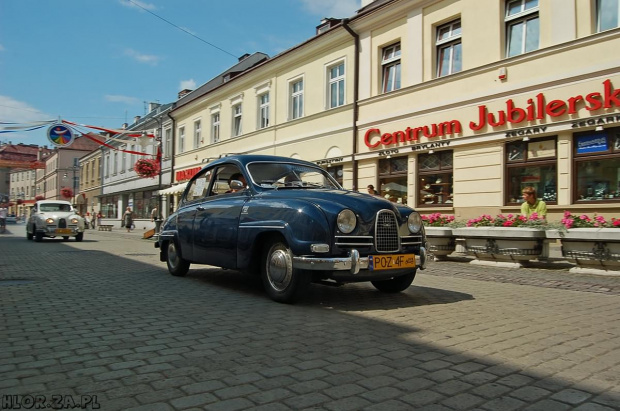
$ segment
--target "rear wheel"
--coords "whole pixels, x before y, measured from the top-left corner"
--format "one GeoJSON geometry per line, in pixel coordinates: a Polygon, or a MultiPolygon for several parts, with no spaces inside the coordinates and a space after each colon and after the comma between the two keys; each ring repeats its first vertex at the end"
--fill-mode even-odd
{"type": "Polygon", "coordinates": [[[415,277],[416,273],[414,270],[412,273],[393,278],[388,280],[376,281],[371,281],[374,287],[378,289],[379,291],[387,293],[396,293],[401,292],[407,289],[412,283],[415,277]]]}
{"type": "Polygon", "coordinates": [[[269,243],[265,246],[262,258],[261,269],[261,276],[264,287],[269,297],[275,301],[285,303],[292,303],[298,300],[302,297],[308,288],[311,278],[308,272],[293,268],[293,256],[291,251],[286,244],[278,240],[269,243]]]}
{"type": "Polygon", "coordinates": [[[189,270],[190,264],[188,261],[183,259],[180,255],[178,247],[174,241],[169,241],[167,248],[167,265],[170,273],[175,276],[185,276],[189,270]]]}
{"type": "Polygon", "coordinates": [[[35,236],[34,238],[36,242],[41,242],[43,238],[43,233],[39,232],[35,232],[35,236]]]}

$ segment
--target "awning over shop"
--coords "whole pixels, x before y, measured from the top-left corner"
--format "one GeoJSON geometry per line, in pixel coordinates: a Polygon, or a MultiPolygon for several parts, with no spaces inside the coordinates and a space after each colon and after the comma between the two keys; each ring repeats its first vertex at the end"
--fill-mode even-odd
{"type": "Polygon", "coordinates": [[[187,182],[183,182],[185,183],[178,184],[162,190],[159,190],[158,194],[163,195],[167,195],[178,194],[183,192],[187,185],[187,182]]]}

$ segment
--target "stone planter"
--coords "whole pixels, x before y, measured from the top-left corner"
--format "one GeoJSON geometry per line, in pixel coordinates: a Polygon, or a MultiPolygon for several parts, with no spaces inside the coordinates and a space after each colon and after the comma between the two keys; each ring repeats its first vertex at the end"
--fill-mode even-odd
{"type": "Polygon", "coordinates": [[[532,228],[476,227],[454,228],[453,231],[455,237],[464,239],[466,252],[477,259],[471,262],[492,265],[499,265],[509,267],[520,267],[527,262],[544,256],[544,245],[546,237],[544,230],[532,228]]]}
{"type": "Polygon", "coordinates": [[[447,256],[451,254],[455,251],[456,245],[455,238],[452,231],[452,228],[448,227],[425,227],[426,236],[429,247],[429,251],[434,255],[436,260],[445,260],[447,256]]]}
{"type": "Polygon", "coordinates": [[[547,237],[551,239],[560,239],[562,247],[562,256],[578,266],[570,270],[572,272],[588,272],[597,274],[620,275],[620,229],[614,228],[574,228],[566,231],[550,230],[546,232],[547,237]]]}

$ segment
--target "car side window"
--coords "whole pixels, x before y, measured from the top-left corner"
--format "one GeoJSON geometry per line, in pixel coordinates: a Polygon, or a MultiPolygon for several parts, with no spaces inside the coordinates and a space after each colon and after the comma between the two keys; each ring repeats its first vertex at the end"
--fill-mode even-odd
{"type": "Polygon", "coordinates": [[[211,191],[210,195],[217,195],[230,193],[231,191],[229,184],[231,177],[240,174],[240,171],[238,167],[230,165],[226,165],[218,168],[216,172],[216,176],[214,180],[211,191]]]}
{"type": "Polygon", "coordinates": [[[206,195],[213,172],[212,170],[206,170],[200,175],[195,179],[194,179],[190,185],[185,198],[185,202],[191,202],[195,200],[200,199],[206,196],[206,195]]]}

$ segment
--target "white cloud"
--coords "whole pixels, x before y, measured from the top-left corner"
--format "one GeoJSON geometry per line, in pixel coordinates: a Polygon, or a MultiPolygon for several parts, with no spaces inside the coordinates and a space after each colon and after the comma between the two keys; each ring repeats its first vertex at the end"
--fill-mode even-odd
{"type": "MultiPolygon", "coordinates": [[[[33,122],[55,120],[57,117],[40,111],[26,103],[7,96],[0,95],[0,121],[4,122],[19,123],[23,124],[33,122]]],[[[45,129],[38,129],[38,130],[26,132],[12,132],[0,134],[0,141],[5,142],[10,141],[14,143],[37,144],[41,145],[48,144],[45,137],[45,129]]]]}
{"type": "Polygon", "coordinates": [[[143,54],[135,50],[131,49],[126,49],[124,54],[141,63],[144,63],[153,65],[157,65],[157,64],[161,59],[159,56],[143,54]]]}
{"type": "Polygon", "coordinates": [[[145,2],[138,0],[119,0],[119,1],[122,5],[127,7],[134,8],[142,10],[142,9],[151,10],[156,10],[157,8],[154,4],[145,2]]]}
{"type": "Polygon", "coordinates": [[[104,97],[106,101],[117,103],[134,104],[141,102],[141,100],[137,98],[133,97],[126,96],[120,95],[105,95],[104,97]]]}
{"type": "Polygon", "coordinates": [[[361,7],[361,0],[356,0],[301,0],[303,5],[310,13],[315,14],[321,17],[325,17],[342,18],[354,16],[355,11],[361,7]]]}
{"type": "Polygon", "coordinates": [[[186,89],[193,90],[196,88],[196,84],[195,80],[191,79],[187,80],[184,80],[180,82],[180,86],[179,90],[181,91],[186,89]]]}

